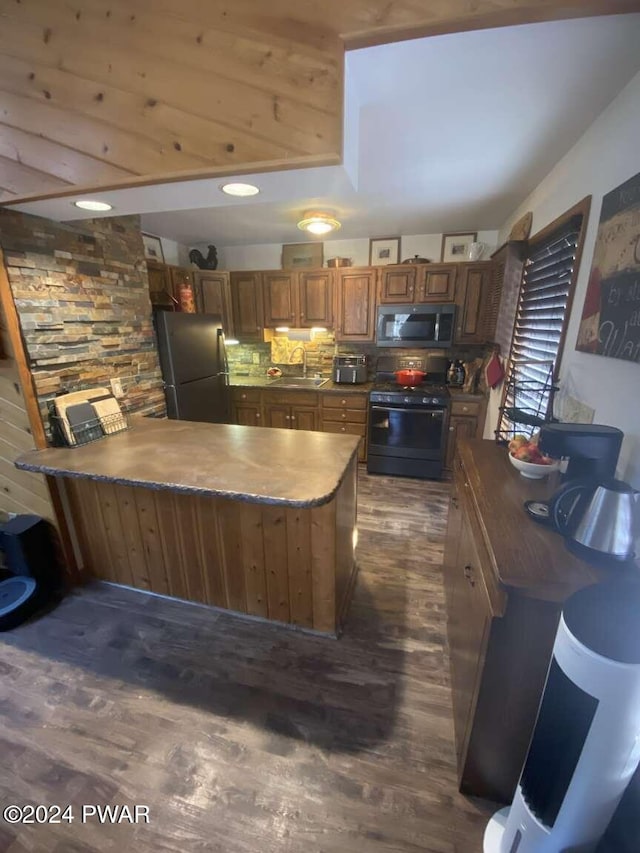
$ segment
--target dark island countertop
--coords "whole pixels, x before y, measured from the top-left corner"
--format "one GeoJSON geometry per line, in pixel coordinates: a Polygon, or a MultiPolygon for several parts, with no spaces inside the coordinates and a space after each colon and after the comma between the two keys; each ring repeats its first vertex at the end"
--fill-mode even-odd
{"type": "Polygon", "coordinates": [[[193,494],[216,496],[234,500],[295,507],[310,507],[325,504],[333,498],[358,447],[359,438],[354,436],[286,429],[259,429],[237,425],[199,423],[174,420],[155,420],[133,415],[130,429],[86,445],[70,448],[51,448],[26,453],[15,461],[18,468],[57,477],[70,477],[193,494]]]}

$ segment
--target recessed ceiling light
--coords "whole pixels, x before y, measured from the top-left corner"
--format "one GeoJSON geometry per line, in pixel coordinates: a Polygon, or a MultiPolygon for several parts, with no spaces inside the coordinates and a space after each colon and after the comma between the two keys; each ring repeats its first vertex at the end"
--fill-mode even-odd
{"type": "Polygon", "coordinates": [[[331,213],[316,211],[306,211],[301,220],[297,223],[297,227],[301,230],[317,235],[322,235],[341,228],[341,224],[331,213]]]}
{"type": "Polygon", "coordinates": [[[94,200],[81,200],[73,202],[73,204],[80,209],[98,212],[108,211],[113,209],[113,205],[105,202],[94,200]]]}
{"type": "Polygon", "coordinates": [[[226,194],[238,197],[247,197],[256,195],[260,192],[259,188],[251,184],[239,182],[231,182],[221,186],[221,190],[226,194]]]}

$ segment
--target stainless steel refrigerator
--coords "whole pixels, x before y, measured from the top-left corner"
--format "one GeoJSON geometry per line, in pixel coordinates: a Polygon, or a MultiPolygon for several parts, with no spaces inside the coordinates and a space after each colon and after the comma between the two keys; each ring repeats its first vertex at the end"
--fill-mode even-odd
{"type": "Polygon", "coordinates": [[[217,315],[158,311],[155,316],[159,355],[163,376],[168,418],[174,419],[218,423],[230,422],[230,410],[227,363],[221,317],[217,315]]]}

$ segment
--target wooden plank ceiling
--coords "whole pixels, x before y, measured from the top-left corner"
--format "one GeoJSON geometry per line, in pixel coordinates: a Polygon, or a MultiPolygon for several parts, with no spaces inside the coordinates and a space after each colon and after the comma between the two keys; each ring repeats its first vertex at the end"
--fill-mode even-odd
{"type": "Polygon", "coordinates": [[[0,0],[0,203],[10,203],[26,197],[73,192],[76,187],[124,186],[170,179],[340,162],[342,141],[343,50],[415,36],[565,17],[640,10],[640,0],[383,0],[95,0],[0,0]]]}

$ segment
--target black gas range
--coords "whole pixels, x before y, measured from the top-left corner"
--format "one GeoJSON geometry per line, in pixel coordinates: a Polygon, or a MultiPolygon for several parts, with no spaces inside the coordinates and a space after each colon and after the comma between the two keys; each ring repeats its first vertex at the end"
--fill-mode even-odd
{"type": "Polygon", "coordinates": [[[383,356],[378,359],[374,384],[369,395],[369,417],[367,470],[371,473],[389,474],[419,478],[441,478],[446,447],[450,397],[444,381],[446,373],[446,359],[439,357],[399,357],[383,356]],[[410,368],[421,370],[427,373],[425,381],[414,387],[404,387],[395,382],[395,371],[410,368]]]}

